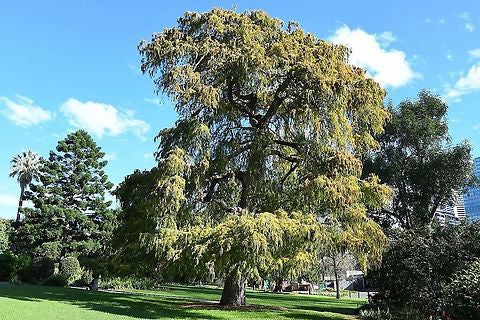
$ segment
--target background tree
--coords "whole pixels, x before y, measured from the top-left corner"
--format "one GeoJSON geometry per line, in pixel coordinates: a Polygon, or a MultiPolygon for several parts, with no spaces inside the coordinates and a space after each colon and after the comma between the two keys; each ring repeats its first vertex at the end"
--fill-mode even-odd
{"type": "MultiPolygon", "coordinates": [[[[175,127],[159,131],[155,188],[146,192],[153,198],[145,211],[135,210],[156,222],[154,231],[141,234],[144,244],[165,261],[179,265],[193,255],[198,266],[211,266],[225,281],[221,304],[245,304],[244,288],[246,280],[256,276],[283,252],[289,257],[313,243],[318,244],[324,237],[324,224],[336,224],[365,263],[379,260],[385,239],[381,230],[366,214],[367,207],[379,207],[388,197],[388,188],[380,184],[374,176],[361,180],[361,155],[378,145],[372,136],[381,131],[388,113],[383,105],[384,91],[364,71],[347,63],[349,50],[318,39],[290,22],[285,29],[282,22],[258,10],[240,14],[225,10],[215,9],[203,14],[187,13],[177,21],[179,25],[154,35],[150,42],[142,42],[138,48],[143,57],[142,70],[152,76],[158,88],[172,98],[179,115],[175,127]],[[302,249],[284,249],[290,237],[301,237],[302,249]]],[[[124,211],[129,199],[120,199],[124,211]]]]}
{"type": "Polygon", "coordinates": [[[115,225],[116,211],[109,208],[111,201],[105,200],[106,192],[111,189],[112,185],[103,169],[107,165],[107,161],[102,160],[104,154],[87,132],[81,130],[68,134],[65,140],[59,141],[55,151],[51,151],[49,159],[44,161],[42,172],[39,183],[31,185],[26,197],[34,203],[34,209],[27,209],[25,218],[21,223],[15,235],[23,250],[36,256],[47,256],[57,261],[69,255],[92,256],[101,256],[107,250],[109,241],[115,225]]]}
{"type": "Polygon", "coordinates": [[[12,159],[11,164],[10,173],[10,177],[17,177],[17,181],[19,182],[21,190],[20,193],[18,209],[17,213],[16,222],[20,221],[21,215],[21,211],[23,204],[25,189],[34,179],[38,179],[41,168],[41,160],[38,154],[29,150],[30,151],[23,152],[17,155],[12,159]]]}
{"type": "Polygon", "coordinates": [[[354,257],[346,252],[338,251],[330,251],[325,253],[321,259],[325,269],[325,273],[334,278],[336,295],[336,299],[341,299],[341,294],[340,281],[345,279],[347,271],[355,269],[356,263],[354,257]]]}
{"type": "Polygon", "coordinates": [[[447,115],[447,106],[439,97],[431,95],[428,91],[421,91],[415,101],[404,100],[397,108],[389,107],[392,117],[385,127],[385,131],[377,137],[381,147],[366,160],[364,166],[364,177],[373,173],[379,176],[381,181],[394,189],[395,195],[389,208],[383,210],[382,215],[377,217],[382,224],[387,227],[397,224],[406,229],[425,226],[431,224],[439,207],[452,201],[454,196],[454,191],[463,191],[466,186],[473,183],[473,171],[470,145],[465,142],[458,145],[452,145],[448,132],[447,115]]]}

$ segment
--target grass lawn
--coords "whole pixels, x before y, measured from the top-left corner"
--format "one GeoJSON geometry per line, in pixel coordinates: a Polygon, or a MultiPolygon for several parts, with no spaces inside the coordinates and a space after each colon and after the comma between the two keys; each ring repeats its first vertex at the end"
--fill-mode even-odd
{"type": "Polygon", "coordinates": [[[131,293],[90,292],[85,290],[35,286],[0,286],[0,320],[99,320],[122,319],[312,319],[354,319],[355,309],[366,301],[362,299],[343,299],[338,301],[331,297],[287,294],[275,294],[251,291],[247,292],[247,303],[256,305],[241,310],[235,309],[221,309],[218,305],[206,303],[202,301],[219,301],[221,289],[192,287],[170,286],[165,290],[145,291],[138,291],[131,293]]]}

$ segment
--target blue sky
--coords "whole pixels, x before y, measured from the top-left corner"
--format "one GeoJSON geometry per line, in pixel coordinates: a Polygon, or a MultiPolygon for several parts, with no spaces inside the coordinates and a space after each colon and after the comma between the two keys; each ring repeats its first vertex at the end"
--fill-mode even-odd
{"type": "Polygon", "coordinates": [[[366,68],[369,74],[384,86],[395,104],[406,98],[414,98],[420,89],[426,88],[442,96],[449,104],[450,131],[455,143],[467,138],[472,143],[474,156],[480,156],[480,1],[396,1],[272,1],[186,1],[86,1],[27,1],[15,0],[0,3],[0,199],[0,217],[14,218],[19,189],[15,180],[8,177],[10,159],[19,152],[30,149],[45,157],[68,132],[82,127],[90,132],[110,160],[106,170],[112,182],[117,183],[136,168],[151,168],[154,164],[152,153],[156,148],[153,138],[160,129],[174,124],[176,115],[168,100],[157,96],[151,79],[139,72],[140,58],[136,46],[141,39],[150,39],[151,34],[175,25],[176,19],[186,11],[207,11],[213,7],[234,8],[238,11],[249,9],[261,9],[285,21],[292,20],[298,21],[304,29],[322,38],[352,47],[351,63],[366,68]]]}

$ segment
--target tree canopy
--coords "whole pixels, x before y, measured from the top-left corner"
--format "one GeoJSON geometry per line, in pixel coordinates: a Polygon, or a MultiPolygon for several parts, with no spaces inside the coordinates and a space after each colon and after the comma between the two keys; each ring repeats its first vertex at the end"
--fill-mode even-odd
{"type": "Polygon", "coordinates": [[[471,156],[471,149],[467,141],[457,145],[452,145],[448,130],[447,115],[448,107],[440,98],[431,94],[427,91],[420,91],[417,101],[406,100],[400,103],[397,108],[389,107],[392,117],[385,127],[385,131],[377,137],[382,147],[376,151],[365,161],[364,170],[364,177],[373,173],[379,176],[380,180],[394,189],[395,195],[389,208],[383,210],[379,220],[386,226],[398,224],[404,228],[422,227],[431,224],[439,207],[451,203],[456,191],[462,193],[465,187],[473,183],[473,164],[471,156]]]}
{"type": "Polygon", "coordinates": [[[124,211],[135,211],[136,220],[148,219],[154,225],[140,227],[137,231],[144,244],[164,263],[210,267],[226,280],[221,302],[225,304],[245,304],[243,292],[245,281],[282,257],[291,257],[331,240],[325,226],[337,230],[343,244],[360,257],[363,266],[379,260],[385,239],[379,226],[366,216],[367,209],[379,209],[389,197],[389,190],[374,175],[361,180],[362,165],[360,157],[378,145],[373,136],[381,132],[388,113],[382,104],[385,93],[363,70],[347,63],[349,50],[316,38],[291,22],[285,27],[282,22],[260,11],[235,12],[215,9],[202,14],[188,12],[178,20],[178,26],[156,33],[149,42],[144,41],[138,46],[142,57],[142,70],[153,78],[159,90],[170,96],[180,117],[174,127],[161,130],[157,137],[159,147],[156,155],[159,166],[151,170],[152,182],[149,188],[126,188],[139,173],[129,176],[116,192],[124,211]],[[127,189],[138,191],[143,196],[133,196],[138,201],[132,206],[127,189]]]}

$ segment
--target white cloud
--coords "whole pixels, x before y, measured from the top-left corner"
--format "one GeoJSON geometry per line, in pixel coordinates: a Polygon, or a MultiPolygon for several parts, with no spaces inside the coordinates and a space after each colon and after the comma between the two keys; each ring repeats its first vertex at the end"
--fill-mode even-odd
{"type": "Polygon", "coordinates": [[[475,29],[474,25],[470,22],[467,22],[465,25],[465,29],[470,32],[473,32],[475,29]]]}
{"type": "Polygon", "coordinates": [[[478,49],[473,49],[468,51],[469,54],[474,58],[480,58],[480,48],[476,48],[478,49]]]}
{"type": "Polygon", "coordinates": [[[480,90],[480,62],[472,66],[466,74],[461,76],[453,86],[447,86],[445,92],[445,97],[450,100],[459,101],[460,97],[466,94],[480,90]]]}
{"type": "Polygon", "coordinates": [[[348,61],[353,65],[366,69],[369,74],[378,82],[383,86],[399,87],[420,76],[412,70],[404,52],[399,50],[385,48],[395,41],[395,37],[389,32],[385,32],[379,35],[375,34],[370,34],[361,29],[351,29],[345,25],[336,31],[330,39],[333,43],[345,45],[353,50],[348,61]]]}
{"type": "Polygon", "coordinates": [[[101,138],[104,134],[111,136],[117,136],[128,131],[132,132],[144,140],[144,135],[150,128],[148,124],[142,120],[134,118],[132,112],[122,112],[112,105],[90,101],[82,102],[73,98],[69,98],[61,107],[62,112],[69,120],[70,125],[75,127],[84,129],[101,138]]]}
{"type": "Polygon", "coordinates": [[[0,194],[0,204],[1,206],[10,207],[16,207],[18,206],[19,196],[14,195],[5,193],[1,193],[3,194],[0,194]]]}
{"type": "Polygon", "coordinates": [[[144,159],[154,159],[154,154],[150,152],[149,153],[145,153],[143,156],[144,159]]]}
{"type": "Polygon", "coordinates": [[[444,24],[445,23],[445,19],[443,18],[441,18],[438,22],[438,24],[444,24]]]}
{"type": "Polygon", "coordinates": [[[114,160],[117,158],[116,152],[111,152],[113,153],[105,153],[105,157],[104,155],[103,160],[105,160],[109,161],[114,160]]]}
{"type": "Polygon", "coordinates": [[[160,106],[162,105],[162,100],[159,98],[145,98],[144,100],[149,103],[154,104],[160,106]]]}
{"type": "Polygon", "coordinates": [[[466,21],[470,20],[470,14],[468,12],[464,12],[458,15],[461,19],[466,20],[468,20],[466,21]]]}
{"type": "Polygon", "coordinates": [[[15,124],[22,127],[27,127],[38,124],[42,122],[46,121],[52,118],[53,114],[49,111],[39,106],[33,104],[34,101],[26,97],[20,95],[16,95],[16,102],[11,100],[6,97],[0,97],[0,105],[4,105],[4,108],[0,109],[0,113],[11,121],[15,124]]]}
{"type": "Polygon", "coordinates": [[[381,33],[378,37],[379,40],[383,46],[387,46],[396,41],[396,37],[394,36],[392,32],[388,31],[381,33]]]}
{"type": "Polygon", "coordinates": [[[453,58],[452,54],[450,53],[449,52],[446,56],[447,60],[452,60],[453,58]]]}
{"type": "Polygon", "coordinates": [[[130,63],[127,63],[127,67],[136,75],[140,75],[142,74],[140,66],[135,65],[130,63]]]}

